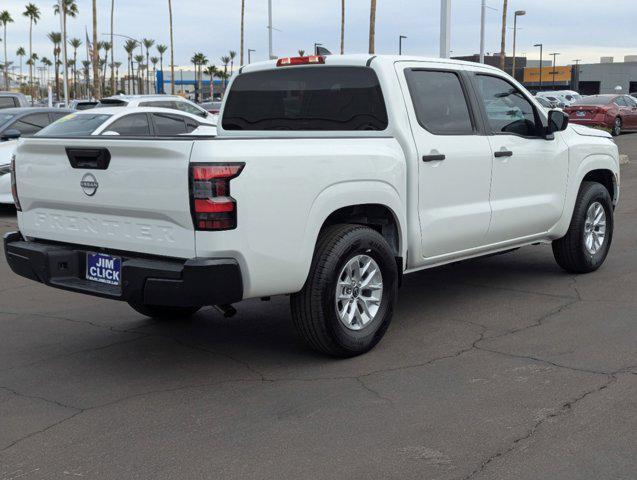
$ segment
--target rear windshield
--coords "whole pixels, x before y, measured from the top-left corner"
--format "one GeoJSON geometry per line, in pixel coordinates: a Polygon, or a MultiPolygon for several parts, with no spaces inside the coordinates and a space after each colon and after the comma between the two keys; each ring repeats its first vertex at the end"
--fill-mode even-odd
{"type": "Polygon", "coordinates": [[[614,100],[614,97],[599,96],[588,96],[590,97],[585,97],[577,100],[573,105],[605,105],[611,103],[612,100],[614,100]]]}
{"type": "Polygon", "coordinates": [[[70,114],[56,121],[38,132],[36,136],[68,137],[79,136],[87,136],[91,134],[108,119],[113,115],[108,114],[70,114]]]}
{"type": "Polygon", "coordinates": [[[387,112],[377,76],[372,69],[364,67],[295,67],[239,75],[232,85],[224,110],[223,123],[224,130],[259,130],[330,131],[385,130],[388,124],[387,112]]]}

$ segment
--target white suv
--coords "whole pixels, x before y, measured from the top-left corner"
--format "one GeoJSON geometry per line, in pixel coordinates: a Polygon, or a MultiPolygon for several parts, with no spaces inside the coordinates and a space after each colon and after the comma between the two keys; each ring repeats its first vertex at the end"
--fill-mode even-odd
{"type": "Polygon", "coordinates": [[[151,107],[175,109],[198,116],[202,118],[211,119],[217,118],[204,109],[191,101],[176,95],[115,95],[117,96],[108,97],[100,100],[96,108],[111,107],[151,107]]]}

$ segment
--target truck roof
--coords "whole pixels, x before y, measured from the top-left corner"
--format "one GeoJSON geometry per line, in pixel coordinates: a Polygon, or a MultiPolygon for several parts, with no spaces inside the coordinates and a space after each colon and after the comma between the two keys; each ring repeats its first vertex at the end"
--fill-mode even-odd
{"type": "MultiPolygon", "coordinates": [[[[382,55],[360,54],[347,54],[345,55],[332,55],[324,56],[325,61],[325,65],[360,66],[366,66],[379,64],[389,66],[399,62],[418,62],[457,65],[462,65],[481,68],[498,72],[503,72],[496,67],[478,63],[460,60],[431,57],[403,55],[382,55]]],[[[270,61],[257,62],[241,67],[238,73],[275,69],[277,64],[277,60],[268,60],[270,61]]],[[[280,68],[295,68],[293,67],[277,67],[280,68]]],[[[322,66],[320,65],[307,65],[310,66],[322,66]]]]}

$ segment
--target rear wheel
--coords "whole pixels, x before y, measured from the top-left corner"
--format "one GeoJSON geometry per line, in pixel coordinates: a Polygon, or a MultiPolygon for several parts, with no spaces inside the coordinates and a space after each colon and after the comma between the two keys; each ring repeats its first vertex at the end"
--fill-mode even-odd
{"type": "Polygon", "coordinates": [[[337,225],[328,228],[320,235],[307,281],[302,290],[291,297],[292,316],[297,330],[312,349],[337,357],[351,357],[367,352],[379,342],[391,322],[396,294],[398,270],[394,255],[384,238],[377,232],[367,227],[356,225],[337,225]]]}
{"type": "Polygon", "coordinates": [[[621,134],[622,128],[622,121],[620,117],[617,117],[614,121],[613,127],[612,130],[612,135],[614,136],[618,136],[621,134]]]}
{"type": "Polygon", "coordinates": [[[577,273],[588,273],[596,270],[603,264],[609,251],[612,241],[614,222],[612,201],[609,193],[605,187],[595,182],[584,182],[580,189],[570,226],[566,236],[553,242],[552,246],[555,258],[558,264],[568,272],[577,273]]]}
{"type": "Polygon", "coordinates": [[[199,311],[201,307],[181,307],[163,306],[147,305],[130,302],[128,303],[134,310],[143,315],[148,317],[162,319],[166,320],[171,319],[182,319],[190,317],[199,311]]]}

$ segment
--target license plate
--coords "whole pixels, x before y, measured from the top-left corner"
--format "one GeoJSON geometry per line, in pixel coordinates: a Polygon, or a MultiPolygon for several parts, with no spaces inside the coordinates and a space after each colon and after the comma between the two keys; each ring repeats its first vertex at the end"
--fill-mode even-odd
{"type": "Polygon", "coordinates": [[[584,117],[586,116],[586,112],[584,111],[577,111],[576,113],[577,117],[584,117]]]}
{"type": "Polygon", "coordinates": [[[86,279],[93,281],[112,285],[119,286],[121,282],[121,259],[122,258],[100,253],[87,253],[86,260],[86,279]]]}

